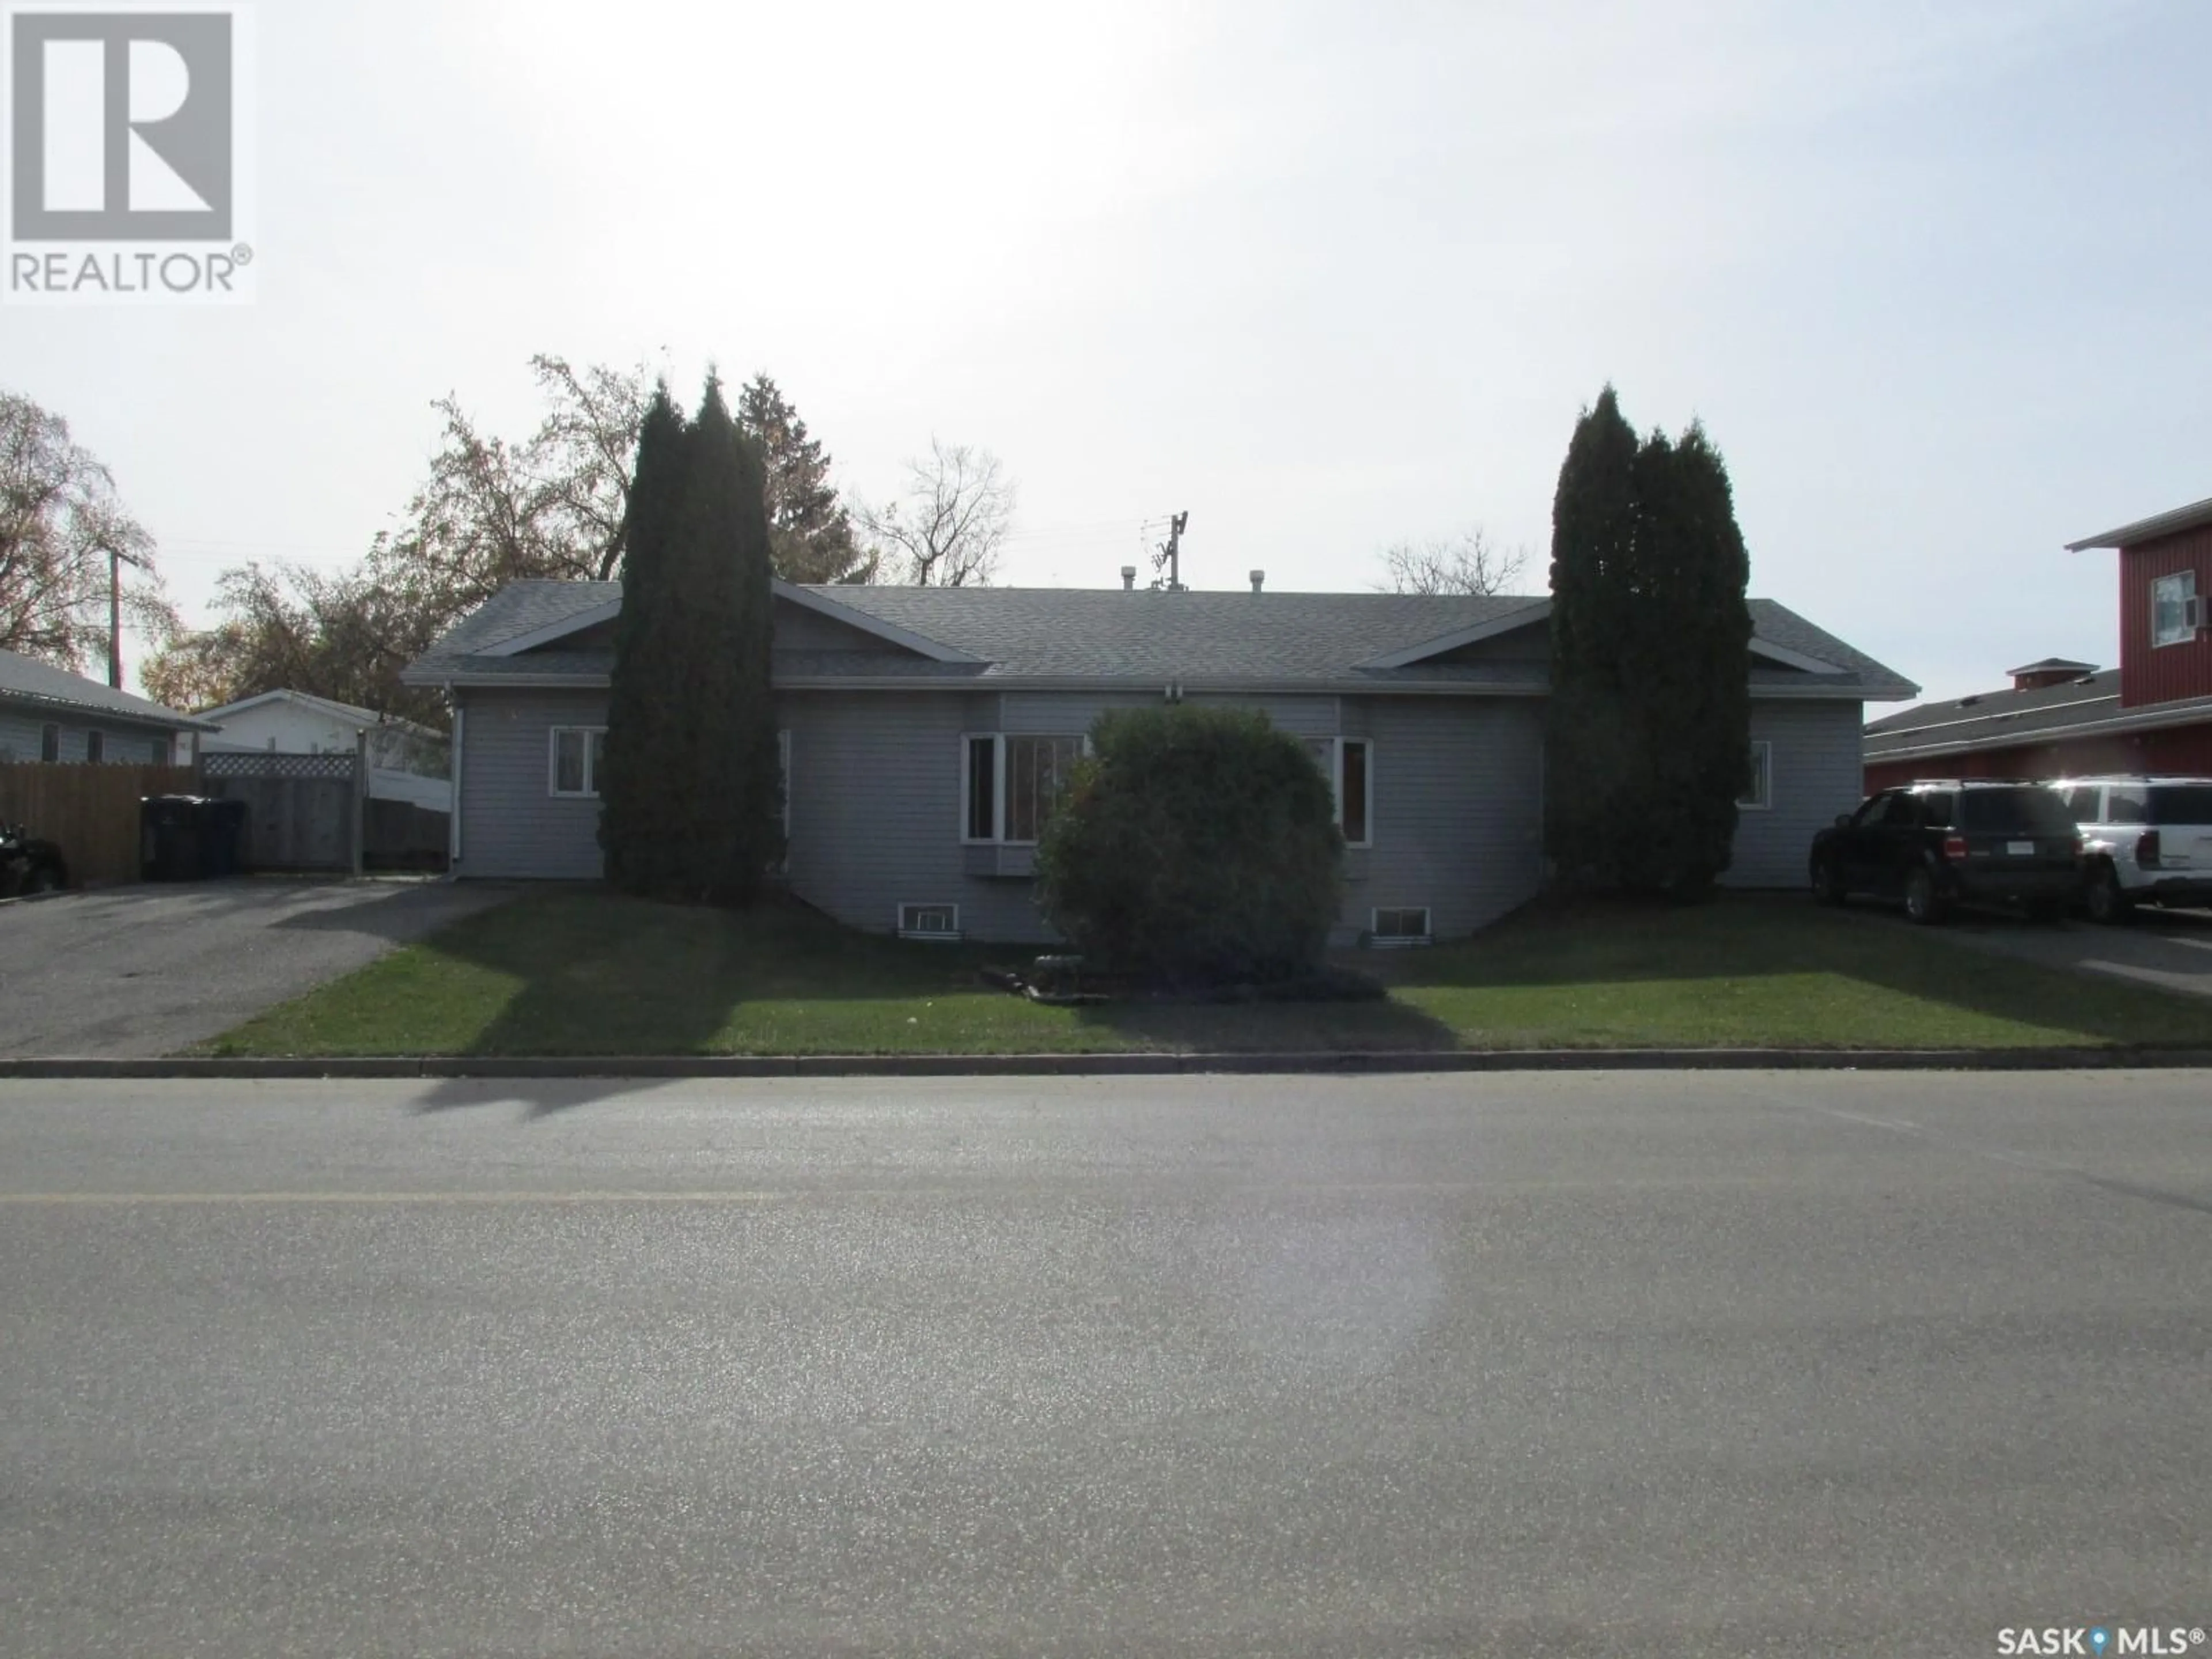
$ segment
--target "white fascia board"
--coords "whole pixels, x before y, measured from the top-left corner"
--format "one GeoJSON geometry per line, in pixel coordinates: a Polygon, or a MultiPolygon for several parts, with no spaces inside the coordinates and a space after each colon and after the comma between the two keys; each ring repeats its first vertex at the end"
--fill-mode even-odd
{"type": "MultiPolygon", "coordinates": [[[[1005,677],[983,682],[893,677],[830,676],[775,676],[771,683],[775,691],[861,691],[911,695],[1022,692],[1060,692],[1158,695],[1164,690],[1158,678],[1127,679],[1005,677]]],[[[1357,681],[1224,681],[1183,679],[1179,683],[1186,696],[1341,696],[1540,698],[1549,696],[1549,687],[1522,682],[1463,681],[1397,684],[1357,681]]],[[[608,676],[477,674],[464,672],[403,678],[410,685],[482,692],[502,689],[604,690],[610,685],[608,676]]],[[[1907,695],[1856,685],[1810,684],[1801,688],[1753,687],[1753,701],[1790,700],[1860,702],[1896,701],[1907,695]]]]}
{"type": "Polygon", "coordinates": [[[294,694],[280,690],[269,691],[233,702],[216,706],[198,711],[198,718],[217,720],[224,720],[294,694]]]}
{"type": "Polygon", "coordinates": [[[1462,647],[1511,632],[1548,618],[1553,601],[1548,598],[1538,599],[1513,611],[1394,653],[1360,662],[1354,666],[1369,669],[1385,669],[1407,666],[1462,647]]]}
{"type": "MultiPolygon", "coordinates": [[[[830,676],[777,676],[773,682],[776,690],[878,690],[908,693],[1053,692],[1160,696],[1167,683],[1161,678],[1088,678],[1005,676],[978,681],[887,677],[830,676]]],[[[1222,680],[1176,677],[1176,682],[1186,696],[1544,696],[1548,688],[1521,682],[1464,682],[1398,685],[1343,680],[1222,680]]]]}
{"type": "Polygon", "coordinates": [[[221,732],[220,724],[202,717],[170,712],[152,712],[157,706],[149,705],[149,712],[118,709],[37,692],[0,689],[0,705],[30,709],[36,719],[57,713],[76,721],[94,726],[124,725],[141,726],[168,732],[189,731],[212,734],[221,732]]]}
{"type": "Polygon", "coordinates": [[[776,579],[771,583],[774,596],[894,644],[932,660],[947,663],[975,664],[988,660],[951,647],[937,641],[878,618],[858,608],[844,605],[805,588],[776,579]]]}
{"type": "Polygon", "coordinates": [[[308,693],[283,688],[200,712],[199,719],[226,720],[278,700],[299,707],[323,711],[333,718],[358,725],[365,718],[384,730],[404,730],[428,738],[441,738],[444,735],[413,720],[372,710],[357,708],[308,693]]]}
{"type": "Polygon", "coordinates": [[[2125,548],[2212,524],[2212,497],[2128,524],[2065,545],[2068,551],[2125,548]]]}

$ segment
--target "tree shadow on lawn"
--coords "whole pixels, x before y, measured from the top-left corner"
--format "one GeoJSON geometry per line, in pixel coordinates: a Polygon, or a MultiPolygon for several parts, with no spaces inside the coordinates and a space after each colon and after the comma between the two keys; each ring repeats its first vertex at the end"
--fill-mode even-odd
{"type": "Polygon", "coordinates": [[[460,884],[428,877],[374,876],[352,878],[251,875],[228,878],[229,895],[249,894],[265,906],[296,906],[267,923],[273,928],[291,931],[325,932],[374,936],[396,945],[413,943],[457,921],[507,902],[530,888],[525,884],[487,882],[460,884]]]}
{"type": "MultiPolygon", "coordinates": [[[[1729,980],[1769,1000],[1778,1023],[1798,1026],[1765,1038],[1775,1045],[1821,1047],[1942,1046],[2006,1039],[1963,1030],[1930,1040],[1909,1040],[1915,1030],[1942,1030],[1949,1016],[2044,1028],[2057,1043],[2186,1046],[2212,1042],[2212,1002],[1975,951],[1874,906],[1826,910],[1804,895],[1727,892],[1697,905],[1614,900],[1540,900],[1466,941],[1400,954],[1375,969],[1394,990],[1440,1004],[1458,1000],[1449,994],[1623,988],[1623,1000],[1663,1009],[1665,983],[1680,984],[1691,1022],[1705,1011],[1717,1027],[1731,1018],[1713,982],[1729,980]],[[1840,1006],[1853,986],[1877,994],[1826,1012],[1813,984],[1802,984],[1793,998],[1786,981],[1830,980],[1829,1003],[1840,1006]]],[[[1967,925],[2030,927],[2037,924],[1976,913],[1967,925]]],[[[1481,1043],[1484,1035],[1457,1021],[1463,1040],[1481,1043]]]]}
{"type": "Polygon", "coordinates": [[[560,1069],[545,1079],[448,1079],[432,1089],[418,1106],[425,1112],[523,1098],[534,1117],[666,1080],[579,1074],[622,1059],[792,1050],[752,1038],[742,1022],[747,1004],[780,1004],[803,1023],[807,1009],[883,1007],[881,1030],[905,1018],[890,1006],[978,988],[970,963],[842,928],[799,902],[774,895],[747,912],[631,899],[593,884],[548,891],[451,929],[434,941],[442,957],[489,970],[515,988],[467,1040],[444,1051],[471,1057],[544,1060],[560,1069]]]}
{"type": "MultiPolygon", "coordinates": [[[[794,900],[775,896],[744,913],[640,902],[594,888],[547,892],[467,920],[430,941],[441,963],[427,995],[448,1000],[480,969],[483,1020],[470,1029],[465,1011],[446,1026],[451,1039],[433,1051],[470,1056],[571,1060],[586,1072],[616,1056],[817,1053],[890,1054],[1450,1048],[1458,1043],[1449,1026],[1403,1002],[1196,1005],[1132,1003],[1069,1009],[1044,1006],[984,984],[978,969],[988,964],[1026,965],[1036,946],[933,945],[850,930],[794,900]]],[[[582,1077],[565,1069],[546,1079],[448,1079],[430,1088],[416,1109],[427,1112],[521,1100],[532,1118],[652,1085],[649,1079],[582,1077]]]]}

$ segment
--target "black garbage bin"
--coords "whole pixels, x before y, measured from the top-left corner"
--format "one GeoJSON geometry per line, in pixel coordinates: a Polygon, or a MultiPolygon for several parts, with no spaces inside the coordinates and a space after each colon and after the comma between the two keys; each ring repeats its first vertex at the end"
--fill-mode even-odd
{"type": "Polygon", "coordinates": [[[199,798],[182,794],[141,798],[141,875],[146,881],[182,881],[198,879],[201,873],[199,798]]]}
{"type": "Polygon", "coordinates": [[[224,798],[201,798],[198,803],[198,838],[202,875],[211,878],[235,875],[241,869],[247,820],[247,805],[244,800],[224,798]]]}

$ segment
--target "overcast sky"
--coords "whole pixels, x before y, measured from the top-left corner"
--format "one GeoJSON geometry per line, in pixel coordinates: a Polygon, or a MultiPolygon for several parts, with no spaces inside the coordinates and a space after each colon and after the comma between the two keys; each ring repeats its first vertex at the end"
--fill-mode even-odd
{"type": "Polygon", "coordinates": [[[1146,521],[1188,509],[1185,576],[1194,586],[1363,589],[1386,543],[1476,526],[1531,555],[1522,587],[1542,590],[1556,471],[1577,412],[1610,378],[1638,428],[1703,420],[1729,462],[1758,594],[1784,601],[1941,695],[1990,686],[2009,665],[2051,653],[2115,660],[2114,556],[2066,554],[2063,542],[2212,494],[2212,222],[2203,210],[2212,149],[2212,9],[2196,0],[1918,0],[1249,4],[576,3],[567,0],[263,0],[258,6],[259,301],[250,308],[0,310],[0,380],[66,416],[158,538],[169,584],[197,617],[222,567],[248,558],[349,559],[404,507],[438,432],[429,400],[451,390],[495,430],[534,424],[530,354],[665,366],[688,399],[709,361],[734,380],[767,368],[831,451],[845,486],[880,497],[933,434],[995,450],[1021,490],[1004,581],[1113,586],[1146,521]]]}

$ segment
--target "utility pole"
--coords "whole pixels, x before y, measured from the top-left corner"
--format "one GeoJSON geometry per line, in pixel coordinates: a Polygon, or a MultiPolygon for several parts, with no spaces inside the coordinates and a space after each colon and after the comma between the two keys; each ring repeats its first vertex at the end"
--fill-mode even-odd
{"type": "Polygon", "coordinates": [[[109,550],[111,585],[110,604],[109,682],[111,688],[120,690],[123,684],[120,645],[119,575],[121,562],[119,550],[112,547],[109,550]]]}
{"type": "Polygon", "coordinates": [[[1186,510],[1172,516],[1169,539],[1161,547],[1152,560],[1156,572],[1165,568],[1167,574],[1164,581],[1157,579],[1151,586],[1156,591],[1164,588],[1168,592],[1186,591],[1179,575],[1179,552],[1180,542],[1189,515],[1186,510]]]}

